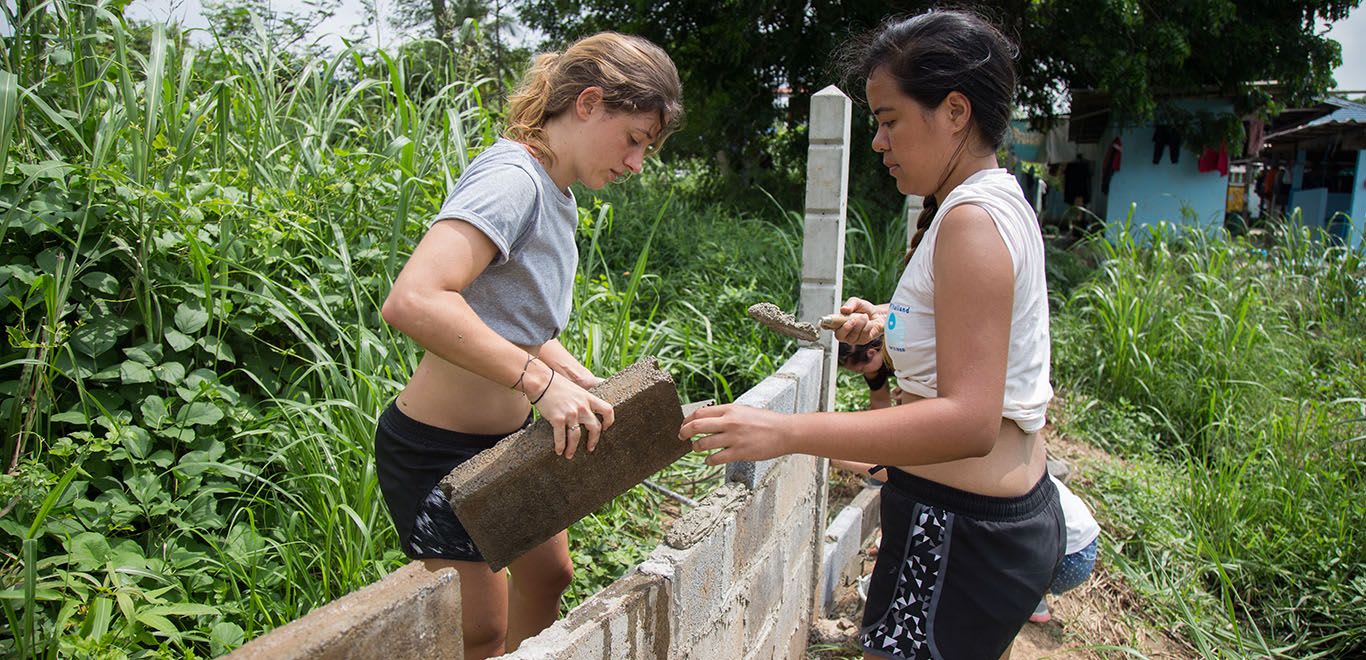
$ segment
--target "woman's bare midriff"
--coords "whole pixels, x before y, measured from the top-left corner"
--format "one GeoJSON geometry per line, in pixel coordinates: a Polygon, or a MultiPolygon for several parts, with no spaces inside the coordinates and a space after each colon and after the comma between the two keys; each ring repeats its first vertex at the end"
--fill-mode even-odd
{"type": "Polygon", "coordinates": [[[428,352],[423,358],[403,391],[397,398],[397,405],[404,414],[417,421],[441,428],[465,433],[486,435],[510,433],[520,428],[530,412],[530,405],[522,393],[491,381],[446,361],[428,352]]]}
{"type": "MultiPolygon", "coordinates": [[[[898,466],[902,471],[961,490],[991,497],[1016,497],[1028,493],[1044,474],[1046,468],[1044,443],[1037,433],[1025,433],[1013,420],[1002,418],[996,443],[989,455],[929,465],[898,466]]],[[[923,398],[902,391],[898,400],[900,404],[906,404],[923,398]]]]}

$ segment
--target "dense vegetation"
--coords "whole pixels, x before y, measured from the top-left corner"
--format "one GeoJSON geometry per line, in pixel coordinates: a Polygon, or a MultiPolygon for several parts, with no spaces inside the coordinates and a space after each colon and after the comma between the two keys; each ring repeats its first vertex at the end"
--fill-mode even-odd
{"type": "MultiPolygon", "coordinates": [[[[163,29],[130,29],[104,8],[59,1],[19,22],[0,68],[0,316],[8,341],[0,350],[0,418],[6,426],[0,496],[0,652],[8,656],[200,656],[220,653],[381,576],[403,562],[376,486],[370,447],[375,418],[415,365],[420,350],[379,320],[378,306],[429,216],[470,157],[492,138],[497,120],[467,65],[429,47],[306,58],[275,50],[270,39],[198,49],[163,29]]],[[[1051,254],[1057,374],[1065,429],[1125,458],[1134,469],[1101,476],[1094,497],[1107,528],[1106,554],[1153,605],[1153,615],[1211,654],[1349,655],[1366,649],[1361,505],[1366,295],[1361,253],[1327,249],[1289,231],[1262,245],[1173,233],[1147,243],[1092,241],[1051,254]]],[[[702,163],[651,162],[645,174],[597,194],[581,190],[580,267],[574,321],[563,340],[601,375],[653,354],[674,374],[686,399],[732,399],[773,368],[792,347],[744,319],[743,308],[762,299],[793,306],[800,249],[800,217],[776,202],[733,204],[702,163]]],[[[575,604],[641,559],[657,540],[662,496],[639,487],[571,530],[577,572],[566,606],[575,604]]],[[[905,227],[892,213],[865,214],[852,205],[846,291],[877,298],[891,289],[905,227]]],[[[695,497],[711,489],[718,475],[691,456],[658,477],[661,484],[695,497]]]]}
{"type": "Polygon", "coordinates": [[[1143,246],[1129,239],[1088,244],[1101,266],[1067,294],[1054,320],[1055,378],[1067,394],[1061,415],[1065,429],[1125,459],[1125,467],[1102,474],[1095,498],[1107,527],[1109,557],[1150,602],[1159,621],[1170,622],[1205,656],[1351,657],[1366,650],[1366,546],[1361,537],[1366,506],[1357,495],[1366,484],[1366,251],[1328,247],[1291,221],[1260,244],[1160,227],[1143,246]]]}

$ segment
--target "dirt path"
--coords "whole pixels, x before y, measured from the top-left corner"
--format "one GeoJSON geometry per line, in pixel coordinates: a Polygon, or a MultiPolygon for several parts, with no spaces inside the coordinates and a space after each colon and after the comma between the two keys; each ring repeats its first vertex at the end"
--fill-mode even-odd
{"type": "MultiPolygon", "coordinates": [[[[1012,660],[1077,660],[1098,658],[1143,657],[1158,659],[1185,659],[1198,657],[1195,651],[1142,616],[1142,604],[1136,594],[1124,584],[1121,577],[1100,562],[1088,582],[1063,596],[1048,597],[1053,619],[1046,624],[1028,623],[1017,638],[1011,654],[1012,660]]],[[[1073,469],[1068,482],[1076,489],[1085,490],[1089,474],[1095,474],[1099,467],[1119,460],[1091,446],[1053,435],[1051,426],[1045,429],[1050,454],[1067,462],[1073,469]]],[[[853,636],[853,623],[843,626],[831,623],[813,629],[809,658],[829,660],[861,657],[853,636]]],[[[853,589],[846,589],[838,595],[839,612],[847,621],[857,622],[861,616],[862,605],[853,589]]],[[[865,558],[865,572],[871,570],[873,560],[865,558]]]]}

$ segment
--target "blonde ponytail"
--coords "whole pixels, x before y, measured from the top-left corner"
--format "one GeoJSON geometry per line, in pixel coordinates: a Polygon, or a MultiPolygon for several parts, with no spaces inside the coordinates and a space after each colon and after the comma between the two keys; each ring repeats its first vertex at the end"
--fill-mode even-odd
{"type": "Polygon", "coordinates": [[[526,144],[537,154],[546,154],[549,159],[553,160],[544,137],[544,124],[548,118],[547,105],[551,95],[551,82],[554,78],[554,65],[561,55],[557,52],[552,51],[537,55],[517,88],[509,98],[509,109],[504,136],[526,144]]]}

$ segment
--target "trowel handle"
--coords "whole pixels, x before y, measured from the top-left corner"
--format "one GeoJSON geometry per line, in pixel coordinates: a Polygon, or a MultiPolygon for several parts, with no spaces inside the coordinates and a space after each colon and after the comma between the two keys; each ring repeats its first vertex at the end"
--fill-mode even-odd
{"type": "Polygon", "coordinates": [[[848,319],[847,315],[837,314],[824,315],[819,319],[818,326],[824,329],[836,330],[843,326],[848,319]]]}

